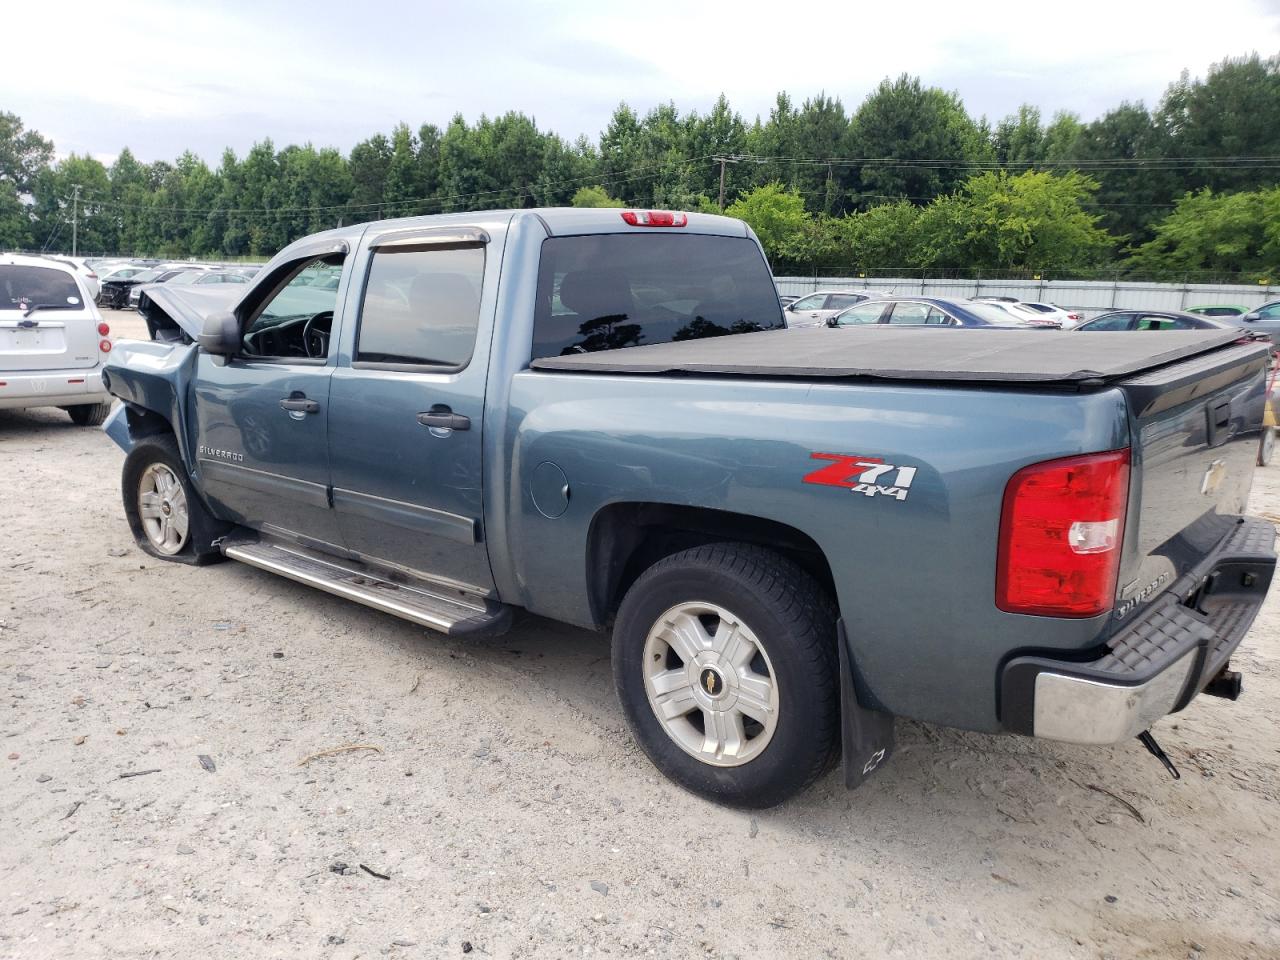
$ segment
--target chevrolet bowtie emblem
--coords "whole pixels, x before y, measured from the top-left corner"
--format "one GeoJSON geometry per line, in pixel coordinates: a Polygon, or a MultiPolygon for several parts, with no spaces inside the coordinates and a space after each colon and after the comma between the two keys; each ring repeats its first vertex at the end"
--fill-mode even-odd
{"type": "Polygon", "coordinates": [[[1209,496],[1215,495],[1226,476],[1227,468],[1225,460],[1216,458],[1207,468],[1203,477],[1200,491],[1202,495],[1209,496]]]}

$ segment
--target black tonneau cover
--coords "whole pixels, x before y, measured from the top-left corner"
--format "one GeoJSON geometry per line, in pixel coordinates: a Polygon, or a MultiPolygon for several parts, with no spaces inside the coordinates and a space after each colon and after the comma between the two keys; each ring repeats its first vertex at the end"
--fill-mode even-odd
{"type": "Polygon", "coordinates": [[[892,379],[1064,383],[1121,378],[1221,348],[1248,335],[1246,331],[1165,331],[1141,333],[915,328],[887,326],[795,329],[726,336],[539,359],[531,364],[537,370],[635,374],[711,374],[812,379],[860,377],[892,379]]]}

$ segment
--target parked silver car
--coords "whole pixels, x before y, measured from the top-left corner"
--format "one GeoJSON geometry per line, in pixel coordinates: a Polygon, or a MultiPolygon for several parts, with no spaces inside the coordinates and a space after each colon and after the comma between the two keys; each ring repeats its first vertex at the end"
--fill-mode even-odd
{"type": "Polygon", "coordinates": [[[1218,319],[1226,319],[1238,324],[1253,332],[1267,334],[1275,345],[1280,346],[1280,300],[1269,302],[1239,317],[1227,317],[1218,319]]]}
{"type": "Polygon", "coordinates": [[[788,328],[793,328],[825,325],[827,319],[846,309],[859,303],[885,295],[892,291],[875,291],[867,289],[859,290],[833,290],[817,291],[791,303],[784,308],[784,316],[788,328]]]}
{"type": "Polygon", "coordinates": [[[111,398],[102,387],[101,368],[112,347],[110,331],[93,302],[86,283],[73,266],[42,257],[7,255],[0,256],[0,409],[54,406],[64,409],[78,426],[99,426],[110,412],[111,398]]]}

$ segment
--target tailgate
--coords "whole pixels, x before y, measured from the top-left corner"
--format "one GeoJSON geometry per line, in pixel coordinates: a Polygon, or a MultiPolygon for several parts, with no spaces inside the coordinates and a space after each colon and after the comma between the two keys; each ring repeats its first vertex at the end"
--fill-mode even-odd
{"type": "Polygon", "coordinates": [[[83,315],[67,316],[65,311],[40,311],[25,319],[18,311],[0,313],[0,372],[13,372],[94,367],[98,360],[98,339],[95,318],[83,315]]]}
{"type": "Polygon", "coordinates": [[[1116,618],[1123,624],[1205,559],[1235,526],[1246,508],[1262,430],[1269,346],[1253,343],[1228,347],[1121,381],[1130,411],[1134,468],[1125,537],[1125,551],[1117,587],[1116,618]]]}

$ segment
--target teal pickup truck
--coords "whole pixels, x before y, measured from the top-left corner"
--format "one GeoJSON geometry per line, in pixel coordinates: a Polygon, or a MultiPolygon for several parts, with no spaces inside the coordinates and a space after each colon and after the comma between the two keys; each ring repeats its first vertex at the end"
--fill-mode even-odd
{"type": "Polygon", "coordinates": [[[639,745],[667,776],[712,800],[753,807],[781,803],[841,758],[850,787],[882,767],[892,750],[894,717],[1095,745],[1149,737],[1149,727],[1202,692],[1235,698],[1241,679],[1228,663],[1263,601],[1275,566],[1272,525],[1244,516],[1261,422],[1267,349],[1230,331],[1172,332],[1156,337],[897,327],[788,330],[759,241],[736,219],[661,211],[547,209],[480,212],[355,225],[294,242],[232,296],[157,286],[141,302],[153,340],[116,345],[103,381],[121,403],[104,429],[124,450],[123,503],[135,540],[150,555],[194,564],[228,557],[457,637],[506,630],[517,608],[611,635],[617,694],[639,745]]]}

